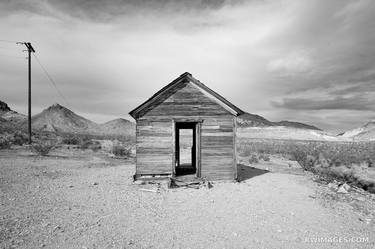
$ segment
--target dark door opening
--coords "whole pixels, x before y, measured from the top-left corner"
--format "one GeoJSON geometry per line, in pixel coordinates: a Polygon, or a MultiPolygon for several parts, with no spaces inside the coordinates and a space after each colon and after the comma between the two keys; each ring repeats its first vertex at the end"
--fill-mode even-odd
{"type": "Polygon", "coordinates": [[[196,122],[176,122],[175,131],[175,140],[176,138],[175,145],[176,145],[175,152],[175,163],[176,161],[175,169],[176,176],[181,175],[196,174],[197,170],[196,155],[197,151],[196,148],[197,141],[196,136],[196,122]]]}

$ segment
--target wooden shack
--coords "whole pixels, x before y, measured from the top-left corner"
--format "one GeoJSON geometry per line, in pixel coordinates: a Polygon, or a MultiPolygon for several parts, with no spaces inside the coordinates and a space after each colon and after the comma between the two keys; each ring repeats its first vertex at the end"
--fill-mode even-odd
{"type": "Polygon", "coordinates": [[[236,127],[236,117],[244,112],[186,72],[156,93],[149,99],[129,113],[136,121],[136,179],[150,176],[155,177],[184,175],[189,174],[211,180],[233,180],[237,178],[236,127]],[[190,138],[190,142],[183,145],[181,141],[190,138]]]}

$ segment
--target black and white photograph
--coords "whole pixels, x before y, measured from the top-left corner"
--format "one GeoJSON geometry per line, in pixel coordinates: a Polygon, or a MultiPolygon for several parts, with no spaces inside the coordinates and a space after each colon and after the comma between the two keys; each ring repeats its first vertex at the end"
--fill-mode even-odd
{"type": "Polygon", "coordinates": [[[371,0],[0,0],[0,249],[7,249],[234,249],[371,249],[375,248],[375,1],[371,0]]]}

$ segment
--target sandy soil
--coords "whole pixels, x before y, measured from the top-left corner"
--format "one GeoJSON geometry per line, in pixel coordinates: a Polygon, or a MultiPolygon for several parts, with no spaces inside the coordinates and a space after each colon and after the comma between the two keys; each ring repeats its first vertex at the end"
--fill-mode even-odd
{"type": "Polygon", "coordinates": [[[374,195],[360,192],[353,192],[346,195],[333,192],[324,184],[313,181],[313,176],[286,162],[279,161],[256,164],[254,168],[244,165],[239,167],[244,180],[239,183],[226,182],[214,183],[211,189],[203,187],[197,190],[188,188],[167,189],[165,184],[135,185],[130,178],[134,172],[134,162],[110,158],[106,154],[76,151],[55,151],[52,156],[39,158],[22,149],[7,151],[0,151],[0,248],[218,248],[375,248],[375,232],[374,218],[375,200],[374,195]],[[346,240],[364,238],[365,242],[351,242],[346,240]],[[158,193],[142,191],[142,189],[160,190],[158,193]],[[322,242],[313,242],[318,237],[327,240],[322,242]],[[329,239],[337,241],[330,243],[329,239]]]}

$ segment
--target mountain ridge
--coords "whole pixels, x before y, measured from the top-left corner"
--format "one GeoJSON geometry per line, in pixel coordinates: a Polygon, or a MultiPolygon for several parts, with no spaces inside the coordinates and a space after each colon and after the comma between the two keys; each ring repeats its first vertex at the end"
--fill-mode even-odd
{"type": "Polygon", "coordinates": [[[357,128],[350,130],[347,131],[340,134],[339,135],[339,136],[347,138],[354,140],[363,141],[375,141],[375,120],[370,120],[363,125],[357,128]]]}
{"type": "MultiPolygon", "coordinates": [[[[352,130],[347,131],[339,135],[334,135],[324,131],[315,126],[299,122],[283,120],[284,121],[273,122],[257,114],[245,113],[237,117],[237,122],[239,127],[240,133],[248,137],[260,137],[264,136],[268,138],[282,139],[284,138],[302,140],[306,137],[310,140],[348,141],[353,140],[364,141],[375,140],[375,120],[371,120],[360,127],[352,130]]],[[[54,132],[99,135],[106,135],[135,136],[135,123],[129,120],[122,118],[118,118],[102,123],[96,123],[79,115],[67,108],[59,104],[53,104],[32,117],[32,126],[34,130],[54,132]]],[[[27,125],[27,117],[14,111],[4,102],[0,100],[0,132],[16,130],[22,129],[26,131],[27,125]]]]}
{"type": "Polygon", "coordinates": [[[237,121],[240,127],[264,127],[283,126],[293,128],[307,129],[310,130],[317,130],[322,131],[321,129],[311,125],[299,122],[285,120],[276,122],[269,121],[269,120],[259,115],[246,112],[238,117],[238,121],[237,121]]]}
{"type": "Polygon", "coordinates": [[[96,123],[79,115],[75,113],[69,109],[59,104],[54,104],[44,110],[40,113],[32,117],[32,124],[33,128],[42,131],[60,132],[69,133],[91,134],[96,135],[131,135],[135,134],[135,124],[128,120],[122,118],[118,118],[107,122],[102,124],[96,123]]]}

